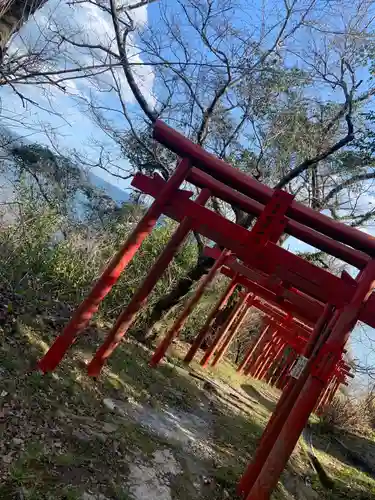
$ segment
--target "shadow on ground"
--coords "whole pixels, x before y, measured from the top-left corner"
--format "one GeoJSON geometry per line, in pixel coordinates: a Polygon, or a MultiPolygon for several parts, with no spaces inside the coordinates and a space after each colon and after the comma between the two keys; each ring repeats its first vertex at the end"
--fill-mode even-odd
{"type": "Polygon", "coordinates": [[[342,432],[338,434],[332,433],[325,433],[318,430],[315,434],[314,445],[316,448],[332,456],[344,464],[353,467],[375,479],[375,442],[367,437],[347,432],[342,432]]]}
{"type": "Polygon", "coordinates": [[[44,376],[36,372],[25,374],[26,369],[38,359],[50,344],[53,334],[41,317],[32,317],[24,314],[2,328],[0,340],[0,372],[2,384],[0,394],[0,496],[2,500],[93,499],[142,499],[149,491],[150,500],[222,499],[225,492],[235,499],[234,486],[254,450],[255,442],[261,431],[256,415],[234,410],[213,394],[206,394],[201,384],[179,368],[164,364],[155,370],[148,367],[150,352],[132,341],[125,342],[111,359],[99,380],[90,379],[85,373],[83,364],[93,352],[101,333],[91,328],[69,354],[56,372],[44,376]],[[163,469],[169,452],[169,467],[163,469]]]}
{"type": "MultiPolygon", "coordinates": [[[[276,395],[246,383],[236,389],[230,386],[216,393],[205,390],[205,382],[190,376],[188,370],[165,362],[156,370],[147,366],[151,351],[130,340],[124,342],[111,358],[101,377],[96,381],[86,375],[84,364],[89,360],[104,334],[95,328],[88,329],[54,373],[44,376],[36,372],[25,374],[26,370],[44,353],[56,335],[54,324],[43,314],[28,314],[23,311],[21,315],[14,311],[0,324],[0,499],[6,500],[134,500],[147,498],[151,500],[218,500],[224,498],[235,498],[235,485],[254,453],[257,441],[275,404],[276,395]]],[[[347,476],[353,468],[336,468],[340,457],[335,462],[338,489],[336,493],[322,491],[306,458],[299,452],[293,456],[273,499],[354,498],[368,500],[372,485],[365,474],[350,482],[347,476]]]]}
{"type": "Polygon", "coordinates": [[[255,399],[271,413],[275,410],[276,403],[273,396],[264,394],[265,393],[261,392],[252,385],[250,384],[243,384],[241,387],[249,396],[250,397],[255,399]]]}

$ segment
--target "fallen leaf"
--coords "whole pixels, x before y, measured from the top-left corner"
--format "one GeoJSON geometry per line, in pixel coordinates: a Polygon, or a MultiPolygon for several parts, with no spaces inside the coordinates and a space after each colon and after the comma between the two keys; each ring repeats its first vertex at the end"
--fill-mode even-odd
{"type": "Polygon", "coordinates": [[[7,454],[9,455],[4,455],[2,458],[3,462],[7,464],[10,464],[13,460],[13,458],[11,454],[7,454]]]}

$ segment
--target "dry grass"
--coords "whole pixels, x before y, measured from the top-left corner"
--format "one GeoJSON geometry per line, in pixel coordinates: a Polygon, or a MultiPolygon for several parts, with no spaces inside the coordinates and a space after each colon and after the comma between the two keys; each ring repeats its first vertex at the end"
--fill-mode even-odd
{"type": "Polygon", "coordinates": [[[330,405],[326,408],[320,418],[322,427],[328,430],[343,430],[349,432],[358,432],[365,433],[370,431],[371,423],[371,417],[369,411],[369,409],[364,400],[358,400],[342,395],[337,395],[330,405]]]}
{"type": "MultiPolygon", "coordinates": [[[[182,365],[181,359],[186,348],[183,344],[176,344],[169,363],[165,363],[155,370],[149,369],[148,362],[151,352],[131,341],[124,342],[111,359],[99,380],[95,381],[86,376],[83,364],[91,356],[101,333],[91,328],[69,354],[56,372],[46,376],[35,373],[27,375],[25,371],[47,348],[55,334],[43,320],[43,315],[18,315],[14,312],[0,330],[0,366],[2,382],[0,401],[0,499],[5,500],[76,500],[81,499],[84,492],[100,493],[113,500],[133,499],[129,486],[129,468],[136,459],[148,464],[155,450],[170,448],[181,468],[181,473],[176,475],[171,483],[172,499],[177,500],[220,500],[226,495],[235,498],[235,485],[242,471],[253,455],[257,441],[278,397],[277,392],[237,374],[230,363],[224,361],[217,369],[203,372],[197,364],[191,365],[199,374],[214,379],[222,389],[219,393],[207,392],[202,381],[192,377],[182,365]],[[134,402],[155,412],[170,409],[207,418],[207,437],[203,444],[214,451],[209,458],[187,450],[177,442],[161,437],[133,420],[108,411],[103,403],[104,398],[134,402]]],[[[282,479],[283,485],[274,494],[273,499],[285,500],[298,497],[298,491],[306,488],[306,476],[311,479],[313,491],[320,492],[320,486],[314,482],[315,475],[311,468],[302,448],[298,447],[282,479]]],[[[361,491],[365,488],[362,475],[353,491],[361,491]]],[[[325,498],[335,499],[346,498],[339,494],[325,498]]],[[[343,473],[337,472],[341,482],[343,473]]],[[[353,482],[358,476],[353,471],[353,482]]]]}

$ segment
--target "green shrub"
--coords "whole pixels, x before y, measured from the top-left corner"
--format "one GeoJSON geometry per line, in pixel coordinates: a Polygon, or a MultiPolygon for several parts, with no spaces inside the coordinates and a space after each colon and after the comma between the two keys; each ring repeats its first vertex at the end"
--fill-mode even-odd
{"type": "MultiPolygon", "coordinates": [[[[89,227],[56,214],[51,208],[41,202],[35,203],[23,195],[21,213],[12,219],[12,223],[3,223],[0,233],[0,249],[2,256],[0,267],[0,278],[5,286],[18,293],[29,294],[36,300],[48,298],[52,301],[60,301],[74,306],[83,299],[110,259],[124,242],[140,216],[141,212],[135,218],[133,209],[128,214],[126,206],[123,216],[116,215],[106,227],[89,227]]],[[[110,318],[115,317],[129,300],[144,278],[155,260],[167,243],[177,224],[164,220],[143,243],[140,249],[100,308],[100,314],[110,318]]],[[[155,287],[148,304],[148,308],[179,280],[196,261],[196,247],[193,240],[189,240],[183,247],[155,287]]]]}

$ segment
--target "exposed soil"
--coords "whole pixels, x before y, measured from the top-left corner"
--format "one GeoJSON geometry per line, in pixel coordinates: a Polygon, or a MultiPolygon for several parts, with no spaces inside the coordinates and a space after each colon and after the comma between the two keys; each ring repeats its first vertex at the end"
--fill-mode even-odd
{"type": "MultiPolygon", "coordinates": [[[[69,354],[55,373],[44,376],[28,370],[49,346],[60,318],[58,311],[53,311],[54,321],[43,311],[31,314],[22,300],[17,298],[12,305],[1,310],[0,345],[0,499],[5,500],[195,500],[236,499],[235,487],[242,472],[252,457],[263,428],[277,400],[278,393],[255,381],[238,376],[228,362],[222,363],[215,372],[209,370],[204,372],[195,363],[189,371],[179,362],[184,345],[177,345],[171,359],[155,370],[148,367],[150,350],[130,340],[123,343],[97,381],[86,376],[84,364],[90,357],[103,332],[91,328],[69,354]]],[[[335,481],[336,489],[329,491],[322,487],[303,447],[297,447],[272,499],[330,499],[355,498],[363,500],[373,498],[375,483],[370,475],[357,469],[343,457],[333,439],[329,449],[318,449],[319,458],[335,481]]],[[[372,464],[374,443],[363,438],[359,444],[372,464]]],[[[360,437],[341,437],[353,450],[360,437]]],[[[327,438],[318,437],[318,445],[327,438]]]]}

